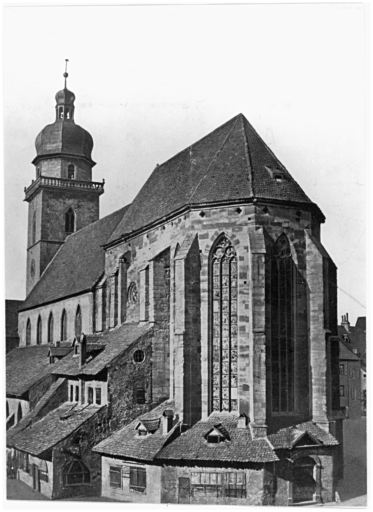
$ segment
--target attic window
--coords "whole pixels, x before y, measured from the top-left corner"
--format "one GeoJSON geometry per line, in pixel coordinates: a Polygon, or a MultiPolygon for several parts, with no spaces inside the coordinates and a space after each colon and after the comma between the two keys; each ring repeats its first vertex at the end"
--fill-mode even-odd
{"type": "Polygon", "coordinates": [[[283,175],[279,174],[275,174],[274,177],[275,180],[279,183],[281,183],[283,179],[283,175]]]}
{"type": "Polygon", "coordinates": [[[212,433],[207,436],[207,442],[210,444],[219,444],[219,443],[224,441],[224,440],[223,436],[219,435],[215,433],[212,433]]]}
{"type": "Polygon", "coordinates": [[[136,350],[134,353],[133,358],[134,362],[139,363],[143,362],[145,358],[145,355],[143,351],[141,350],[136,350]]]}

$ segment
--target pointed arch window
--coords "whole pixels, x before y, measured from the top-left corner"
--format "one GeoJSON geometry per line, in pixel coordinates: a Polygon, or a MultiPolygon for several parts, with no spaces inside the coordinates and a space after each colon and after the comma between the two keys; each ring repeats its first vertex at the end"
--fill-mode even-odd
{"type": "Polygon", "coordinates": [[[67,316],[65,308],[62,313],[61,320],[61,341],[63,341],[67,339],[67,316]]]}
{"type": "Polygon", "coordinates": [[[54,322],[53,313],[51,312],[49,316],[48,323],[48,343],[53,343],[54,341],[54,322]]]}
{"type": "Polygon", "coordinates": [[[75,322],[75,336],[77,337],[81,335],[82,329],[82,318],[80,305],[78,305],[76,313],[75,322]]]}
{"type": "Polygon", "coordinates": [[[271,267],[271,381],[272,411],[277,413],[294,411],[294,285],[294,272],[290,246],[287,236],[283,234],[277,240],[273,247],[271,267]]]}
{"type": "Polygon", "coordinates": [[[237,278],[237,257],[236,252],[231,242],[226,236],[222,236],[214,248],[210,262],[211,299],[210,303],[211,333],[211,342],[212,346],[211,357],[210,387],[211,391],[211,410],[216,411],[238,411],[237,382],[238,333],[237,328],[237,295],[238,291],[237,278]]]}
{"type": "Polygon", "coordinates": [[[40,315],[39,315],[37,323],[37,337],[36,341],[39,346],[42,342],[42,320],[40,315]]]}
{"type": "Polygon", "coordinates": [[[27,320],[26,329],[26,346],[31,345],[31,323],[30,319],[27,320]]]}
{"type": "Polygon", "coordinates": [[[17,422],[18,424],[21,420],[23,416],[21,404],[19,402],[18,406],[17,415],[17,422]]]}
{"type": "Polygon", "coordinates": [[[65,232],[67,233],[71,233],[75,232],[75,214],[72,208],[69,208],[65,215],[65,232]]]}

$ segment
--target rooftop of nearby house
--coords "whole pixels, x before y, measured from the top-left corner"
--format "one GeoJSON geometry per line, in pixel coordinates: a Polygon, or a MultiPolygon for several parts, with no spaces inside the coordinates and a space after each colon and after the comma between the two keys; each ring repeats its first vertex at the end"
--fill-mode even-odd
{"type": "Polygon", "coordinates": [[[329,433],[324,430],[311,421],[281,429],[275,433],[269,435],[268,438],[270,442],[275,450],[284,449],[291,449],[295,446],[310,446],[314,445],[325,446],[331,446],[338,445],[338,441],[329,433]]]}
{"type": "Polygon", "coordinates": [[[19,397],[23,396],[28,392],[30,388],[42,379],[51,374],[56,368],[59,362],[54,365],[50,364],[49,353],[51,345],[45,344],[43,345],[36,345],[24,347],[19,347],[7,354],[6,361],[6,390],[7,396],[12,396],[19,397]]]}
{"type": "Polygon", "coordinates": [[[320,221],[325,221],[321,211],[309,198],[243,115],[239,114],[200,140],[157,167],[142,188],[128,210],[110,236],[108,243],[113,242],[175,214],[190,206],[197,206],[246,202],[255,198],[271,201],[296,203],[315,212],[320,221]]]}
{"type": "Polygon", "coordinates": [[[106,243],[110,235],[128,208],[128,205],[93,223],[69,236],[53,258],[36,284],[20,307],[20,311],[26,310],[56,301],[69,296],[89,291],[97,282],[103,274],[105,267],[105,254],[102,245],[106,243]]]}
{"type": "Polygon", "coordinates": [[[167,400],[152,410],[140,416],[128,425],[122,428],[94,447],[93,450],[107,456],[120,457],[133,460],[149,461],[154,459],[158,452],[176,435],[180,425],[176,416],[174,419],[172,427],[166,434],[163,430],[162,418],[165,411],[172,411],[175,403],[171,400],[167,400]],[[139,435],[139,427],[146,431],[146,435],[139,435]]]}
{"type": "Polygon", "coordinates": [[[72,376],[85,375],[96,375],[111,364],[117,357],[130,348],[130,346],[150,331],[150,325],[147,323],[142,324],[134,323],[124,323],[116,328],[106,332],[99,336],[95,336],[95,343],[89,343],[89,335],[87,338],[87,357],[86,362],[83,367],[80,367],[80,358],[75,356],[73,352],[69,353],[66,357],[59,361],[52,373],[56,375],[72,376]]]}
{"type": "Polygon", "coordinates": [[[341,340],[339,346],[340,344],[339,358],[342,362],[344,360],[359,361],[361,360],[357,352],[357,354],[353,353],[354,347],[349,344],[351,343],[346,343],[342,341],[341,340]]]}
{"type": "Polygon", "coordinates": [[[253,462],[260,463],[277,461],[278,459],[270,444],[267,439],[253,439],[249,426],[238,428],[238,418],[228,413],[212,413],[206,421],[200,421],[169,444],[162,449],[157,455],[157,459],[168,461],[174,460],[195,462],[200,461],[219,461],[227,463],[237,462],[238,463],[244,463],[253,462]],[[221,433],[221,442],[212,444],[208,442],[207,437],[214,430],[221,433]]]}
{"type": "Polygon", "coordinates": [[[36,456],[39,456],[69,436],[99,411],[106,406],[88,405],[79,405],[63,404],[35,423],[14,435],[6,441],[9,446],[36,456]]]}

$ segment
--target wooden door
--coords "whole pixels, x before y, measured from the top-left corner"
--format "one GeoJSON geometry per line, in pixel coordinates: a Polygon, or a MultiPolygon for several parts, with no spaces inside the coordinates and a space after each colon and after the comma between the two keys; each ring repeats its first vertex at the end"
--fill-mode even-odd
{"type": "Polygon", "coordinates": [[[178,503],[185,503],[189,504],[190,502],[190,479],[185,477],[180,477],[179,480],[179,488],[178,499],[178,503]]]}

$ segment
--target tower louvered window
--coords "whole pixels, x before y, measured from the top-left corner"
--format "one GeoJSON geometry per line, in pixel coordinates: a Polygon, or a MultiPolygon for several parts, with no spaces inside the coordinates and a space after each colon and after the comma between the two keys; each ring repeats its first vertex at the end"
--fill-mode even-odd
{"type": "Polygon", "coordinates": [[[271,366],[272,388],[272,412],[292,412],[294,408],[294,329],[293,325],[294,293],[293,261],[291,255],[290,245],[286,235],[281,235],[274,244],[271,267],[271,366]]]}
{"type": "Polygon", "coordinates": [[[210,274],[212,293],[212,309],[211,313],[212,323],[211,329],[212,345],[212,360],[211,405],[213,411],[234,411],[238,410],[237,383],[237,351],[238,347],[237,314],[237,257],[236,252],[228,238],[223,236],[219,241],[212,253],[210,274]]]}

